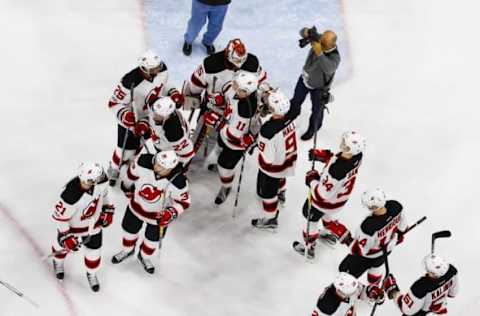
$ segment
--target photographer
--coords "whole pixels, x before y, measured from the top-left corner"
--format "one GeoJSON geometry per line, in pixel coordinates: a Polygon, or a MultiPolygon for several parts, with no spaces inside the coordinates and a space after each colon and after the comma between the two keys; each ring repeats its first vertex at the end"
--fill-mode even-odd
{"type": "Polygon", "coordinates": [[[331,100],[331,96],[329,92],[336,70],[340,62],[340,56],[336,46],[337,35],[332,31],[328,30],[319,35],[315,27],[310,28],[303,28],[300,32],[301,38],[298,45],[302,48],[311,43],[311,48],[309,52],[304,66],[302,74],[299,78],[295,88],[294,96],[291,100],[291,108],[288,117],[294,120],[300,113],[302,104],[309,92],[312,104],[312,112],[310,117],[308,129],[300,138],[305,141],[311,139],[316,132],[321,128],[323,119],[323,112],[327,103],[331,100]]]}

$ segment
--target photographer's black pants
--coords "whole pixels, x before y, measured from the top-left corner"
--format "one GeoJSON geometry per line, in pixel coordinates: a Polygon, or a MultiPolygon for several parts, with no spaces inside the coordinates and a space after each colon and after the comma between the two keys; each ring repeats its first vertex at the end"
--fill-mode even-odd
{"type": "Polygon", "coordinates": [[[312,106],[312,112],[310,117],[308,131],[312,134],[320,129],[322,125],[323,121],[323,113],[325,108],[325,104],[323,96],[323,91],[320,89],[310,89],[304,85],[303,76],[300,76],[297,82],[295,89],[293,98],[290,100],[291,106],[289,113],[287,115],[290,119],[294,119],[300,115],[301,111],[301,107],[307,96],[309,93],[311,98],[312,106]]]}

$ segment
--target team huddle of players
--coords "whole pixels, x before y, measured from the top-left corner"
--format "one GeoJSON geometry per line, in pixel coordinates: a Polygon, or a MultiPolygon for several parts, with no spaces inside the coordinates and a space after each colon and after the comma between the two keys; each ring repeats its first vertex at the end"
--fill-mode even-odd
{"type": "MultiPolygon", "coordinates": [[[[297,140],[295,123],[289,119],[290,101],[278,88],[273,88],[266,80],[267,76],[256,56],[248,52],[239,38],[229,42],[225,50],[207,57],[184,83],[181,90],[169,84],[167,67],[154,52],[148,51],[139,58],[139,66],[125,75],[115,89],[107,105],[116,118],[118,127],[117,143],[107,172],[99,163],[82,163],[76,176],[66,184],[54,209],[53,218],[57,225],[57,238],[52,246],[54,271],[58,279],[64,278],[64,261],[67,255],[83,246],[87,279],[92,290],[98,292],[100,285],[96,273],[100,266],[103,229],[112,223],[115,208],[108,196],[109,187],[119,186],[129,200],[121,224],[123,232],[121,250],[112,257],[111,262],[117,265],[134,254],[138,242],[137,258],[147,273],[155,273],[152,257],[159,248],[169,225],[190,206],[188,171],[202,163],[218,174],[221,185],[213,203],[222,205],[231,194],[237,168],[241,165],[240,180],[243,172],[243,164],[248,154],[258,149],[257,195],[261,200],[264,215],[251,220],[252,226],[259,229],[277,229],[279,209],[286,199],[286,179],[294,174],[297,158],[297,140]],[[189,124],[179,109],[199,112],[195,130],[191,132],[189,124]],[[139,232],[145,224],[144,235],[139,243],[139,232]]],[[[308,152],[313,165],[305,180],[310,193],[303,206],[306,225],[302,233],[304,239],[293,243],[294,250],[312,261],[319,242],[346,244],[351,250],[339,266],[340,273],[320,297],[313,315],[355,315],[357,300],[369,300],[378,304],[383,302],[385,293],[394,300],[404,315],[446,314],[446,296],[455,297],[457,289],[456,269],[435,254],[424,259],[427,275],[414,283],[408,293],[401,294],[392,274],[383,277],[382,270],[386,255],[404,240],[408,227],[399,201],[388,200],[381,189],[369,190],[363,193],[362,202],[371,212],[353,235],[335,216],[347,202],[353,190],[365,147],[365,139],[359,134],[350,130],[342,135],[338,153],[314,148],[308,152]],[[364,285],[357,279],[366,272],[368,284],[364,285]],[[320,172],[314,168],[316,162],[324,164],[320,172]]]]}

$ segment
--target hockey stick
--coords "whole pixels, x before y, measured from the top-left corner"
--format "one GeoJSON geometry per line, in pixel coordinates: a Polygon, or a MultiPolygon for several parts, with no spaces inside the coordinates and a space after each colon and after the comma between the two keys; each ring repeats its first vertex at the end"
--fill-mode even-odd
{"type": "Polygon", "coordinates": [[[431,252],[432,256],[434,254],[435,244],[436,239],[441,238],[447,238],[451,237],[451,233],[449,230],[445,230],[443,231],[439,231],[432,234],[431,241],[431,252]]]}
{"type": "MultiPolygon", "coordinates": [[[[205,137],[207,140],[205,143],[204,150],[204,158],[206,158],[208,156],[208,137],[211,131],[211,127],[209,126],[208,125],[205,133],[206,133],[205,137]]],[[[215,89],[217,80],[217,76],[213,76],[212,87],[212,96],[215,92],[215,89]]],[[[208,98],[208,95],[207,96],[208,98]]],[[[205,122],[204,123],[205,125],[205,122]]]]}
{"type": "MultiPolygon", "coordinates": [[[[307,204],[308,208],[307,217],[306,237],[305,244],[305,250],[304,255],[306,260],[307,260],[308,254],[309,240],[310,224],[312,204],[312,188],[309,187],[307,199],[307,204]]],[[[316,149],[317,145],[317,134],[316,130],[317,126],[317,121],[315,121],[315,131],[314,138],[313,149],[316,149]]],[[[315,170],[315,159],[312,160],[312,165],[311,170],[315,170]]]]}
{"type": "Polygon", "coordinates": [[[23,293],[8,283],[4,281],[0,280],[0,284],[2,285],[15,294],[24,299],[32,305],[37,308],[39,308],[39,306],[38,304],[23,293]]]}
{"type": "MultiPolygon", "coordinates": [[[[385,272],[385,276],[384,280],[387,278],[390,273],[389,265],[388,260],[388,255],[387,251],[385,247],[382,247],[383,254],[384,258],[385,272]]],[[[379,305],[376,301],[375,303],[370,314],[370,316],[372,316],[374,315],[378,305],[379,305]]],[[[382,282],[383,284],[383,281],[382,282]]]]}

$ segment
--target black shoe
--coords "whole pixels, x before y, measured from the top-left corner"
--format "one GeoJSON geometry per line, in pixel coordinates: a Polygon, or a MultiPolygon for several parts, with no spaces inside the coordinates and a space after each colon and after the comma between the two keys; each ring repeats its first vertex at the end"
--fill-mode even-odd
{"type": "Polygon", "coordinates": [[[188,42],[184,42],[184,44],[182,50],[184,54],[184,55],[189,56],[191,55],[192,49],[192,45],[187,43],[188,42]]]}
{"type": "Polygon", "coordinates": [[[214,45],[208,45],[203,43],[201,43],[205,46],[207,54],[210,55],[214,54],[215,53],[215,49],[214,45]]]}
{"type": "Polygon", "coordinates": [[[314,132],[310,131],[312,130],[308,130],[301,136],[301,140],[306,141],[310,140],[314,135],[314,132]]]}

